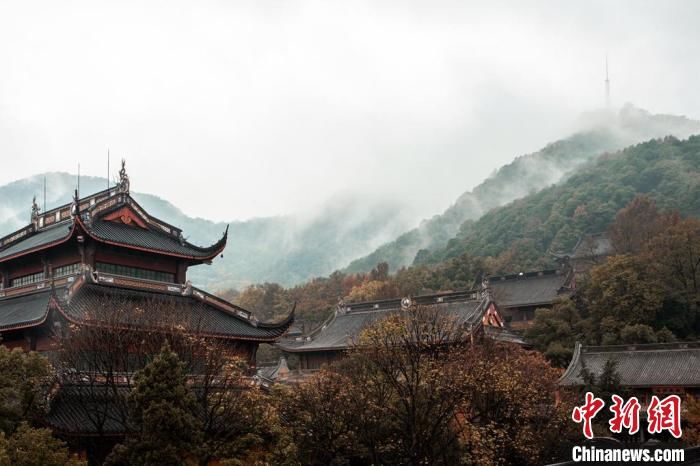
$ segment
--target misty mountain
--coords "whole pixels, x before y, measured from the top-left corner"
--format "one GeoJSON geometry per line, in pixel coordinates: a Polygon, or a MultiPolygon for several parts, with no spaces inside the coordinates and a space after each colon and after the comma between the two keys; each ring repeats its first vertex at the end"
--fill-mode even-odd
{"type": "Polygon", "coordinates": [[[412,264],[418,252],[422,250],[426,252],[444,248],[449,240],[458,234],[461,225],[468,220],[476,220],[490,210],[564,180],[587,162],[606,152],[613,152],[640,142],[669,135],[685,138],[692,134],[700,133],[700,122],[679,116],[667,115],[655,115],[628,104],[616,113],[604,110],[581,115],[578,125],[581,129],[569,137],[549,144],[539,151],[518,157],[511,163],[502,167],[474,189],[461,195],[445,212],[422,222],[419,226],[382,245],[370,254],[354,261],[346,268],[346,272],[367,272],[381,262],[387,262],[392,270],[412,264]]]}
{"type": "MultiPolygon", "coordinates": [[[[409,215],[398,205],[375,199],[370,200],[345,197],[335,197],[327,201],[325,206],[307,214],[262,218],[230,222],[228,242],[222,258],[216,258],[211,266],[203,265],[191,269],[189,275],[193,282],[214,289],[240,288],[250,283],[272,281],[290,285],[304,281],[314,276],[326,275],[370,251],[399,234],[410,226],[409,215]]],[[[77,183],[77,176],[64,173],[47,173],[16,181],[0,187],[0,237],[30,223],[31,199],[36,195],[39,206],[43,206],[43,182],[46,175],[46,210],[70,202],[77,183]]],[[[132,192],[132,196],[152,215],[181,228],[187,239],[195,244],[208,245],[219,239],[226,228],[226,223],[189,217],[169,202],[154,195],[132,192]]],[[[105,189],[108,185],[105,178],[83,176],[80,180],[81,196],[105,189]]]]}
{"type": "Polygon", "coordinates": [[[495,257],[505,254],[508,270],[496,270],[500,273],[541,267],[544,262],[552,262],[552,253],[569,253],[582,234],[605,231],[613,221],[616,214],[638,194],[652,198],[660,210],[670,212],[677,211],[683,216],[700,217],[700,136],[692,136],[685,140],[669,137],[644,142],[594,160],[560,183],[490,211],[477,220],[465,222],[455,237],[447,242],[446,246],[428,253],[421,253],[417,262],[423,264],[438,264],[465,254],[495,257]]]}

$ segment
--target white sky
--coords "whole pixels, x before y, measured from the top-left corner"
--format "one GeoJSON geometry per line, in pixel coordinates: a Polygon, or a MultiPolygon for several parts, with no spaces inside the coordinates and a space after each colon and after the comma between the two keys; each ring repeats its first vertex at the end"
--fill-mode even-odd
{"type": "Polygon", "coordinates": [[[700,5],[696,2],[574,2],[358,1],[229,1],[97,2],[0,0],[0,184],[45,171],[74,171],[79,161],[84,174],[105,176],[107,147],[111,149],[114,177],[118,158],[126,157],[133,190],[153,193],[170,200],[189,214],[219,220],[302,212],[338,195],[362,194],[377,199],[398,199],[413,206],[417,218],[437,213],[499,166],[569,132],[578,113],[603,105],[604,54],[610,55],[613,102],[631,102],[650,111],[700,117],[700,93],[696,92],[700,69],[700,5]]]}

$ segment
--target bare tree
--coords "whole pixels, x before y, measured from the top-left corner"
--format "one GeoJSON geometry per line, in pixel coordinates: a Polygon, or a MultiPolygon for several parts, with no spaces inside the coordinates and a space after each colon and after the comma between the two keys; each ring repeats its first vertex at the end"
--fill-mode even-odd
{"type": "MultiPolygon", "coordinates": [[[[220,338],[214,338],[203,331],[203,322],[192,310],[190,305],[176,298],[136,300],[129,297],[104,296],[93,306],[83,312],[80,324],[71,324],[65,329],[60,350],[56,361],[61,389],[70,395],[80,406],[81,415],[75,419],[76,423],[88,423],[87,428],[103,440],[111,439],[117,430],[128,431],[130,427],[127,395],[132,387],[134,373],[149,363],[166,341],[185,365],[189,383],[197,397],[202,431],[206,440],[195,454],[203,465],[212,459],[241,454],[259,435],[255,435],[264,416],[261,400],[249,377],[248,361],[242,359],[236,343],[220,338]]],[[[85,430],[86,426],[69,426],[76,430],[85,430]]]]}

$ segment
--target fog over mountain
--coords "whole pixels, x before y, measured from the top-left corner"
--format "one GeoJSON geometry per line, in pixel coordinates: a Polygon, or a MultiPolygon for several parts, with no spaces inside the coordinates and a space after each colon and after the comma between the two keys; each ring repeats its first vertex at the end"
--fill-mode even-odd
{"type": "MultiPolygon", "coordinates": [[[[602,111],[583,114],[578,123],[581,130],[569,137],[552,143],[534,153],[517,157],[513,162],[501,168],[474,189],[463,194],[443,213],[421,223],[419,227],[412,229],[413,216],[408,199],[404,204],[373,197],[372,193],[337,195],[328,198],[321,207],[310,207],[303,213],[230,222],[229,242],[222,258],[217,258],[211,266],[204,265],[191,269],[191,278],[197,283],[215,289],[240,288],[250,283],[271,282],[292,285],[316,276],[324,276],[349,264],[348,271],[367,271],[381,261],[387,261],[393,269],[412,263],[419,250],[440,248],[455,235],[463,221],[478,218],[490,209],[544,188],[563,179],[578,167],[600,154],[652,138],[671,134],[680,137],[700,132],[700,122],[677,116],[652,114],[632,106],[625,106],[618,113],[602,111]]],[[[28,224],[32,197],[36,195],[38,204],[43,206],[43,183],[46,176],[46,210],[69,202],[78,182],[75,174],[47,172],[0,186],[0,236],[28,224]]],[[[227,224],[188,216],[167,200],[150,194],[138,193],[138,184],[132,184],[133,196],[151,214],[181,228],[188,239],[195,244],[207,245],[217,241],[227,224]]],[[[85,195],[107,188],[106,178],[82,176],[80,180],[81,194],[85,195]]],[[[225,207],[227,200],[212,197],[208,202],[225,207]]]]}
{"type": "Polygon", "coordinates": [[[583,164],[603,153],[613,151],[650,139],[671,135],[681,138],[700,133],[700,122],[680,116],[666,115],[655,115],[631,105],[626,105],[617,112],[604,110],[583,114],[579,119],[579,131],[569,137],[549,144],[539,151],[518,157],[511,163],[502,167],[474,189],[463,194],[443,213],[424,221],[417,227],[403,234],[393,241],[383,245],[370,254],[354,261],[346,268],[348,272],[368,271],[379,262],[388,262],[392,270],[412,264],[418,252],[423,249],[430,250],[444,247],[448,240],[455,236],[464,221],[477,219],[489,210],[561,181],[583,164]]]}
{"type": "Polygon", "coordinates": [[[361,194],[408,206],[415,222],[445,210],[460,194],[475,187],[495,169],[510,162],[515,154],[531,153],[569,133],[578,113],[605,105],[605,58],[610,64],[611,102],[618,106],[627,101],[655,111],[680,115],[700,115],[700,93],[693,92],[700,70],[699,2],[590,1],[585,2],[450,0],[366,1],[203,1],[137,2],[12,0],[0,2],[0,123],[1,185],[42,172],[75,172],[79,162],[84,175],[106,176],[106,155],[109,148],[114,160],[125,156],[136,189],[167,199],[189,216],[224,221],[297,214],[322,209],[329,197],[361,194]]]}

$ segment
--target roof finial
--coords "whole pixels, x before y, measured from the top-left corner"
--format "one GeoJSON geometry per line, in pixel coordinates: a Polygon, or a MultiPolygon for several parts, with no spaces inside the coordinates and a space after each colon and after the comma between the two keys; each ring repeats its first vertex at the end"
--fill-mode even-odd
{"type": "Polygon", "coordinates": [[[130,185],[129,177],[126,172],[125,163],[125,159],[122,159],[121,164],[121,168],[119,172],[120,181],[118,187],[120,192],[128,194],[129,193],[130,185]]]}
{"type": "Polygon", "coordinates": [[[33,198],[31,210],[31,223],[32,223],[36,226],[37,222],[39,218],[40,209],[36,201],[36,196],[33,197],[33,198]]]}
{"type": "Polygon", "coordinates": [[[74,217],[79,215],[80,200],[79,199],[78,189],[75,189],[74,193],[73,202],[71,208],[71,216],[74,217]]]}

